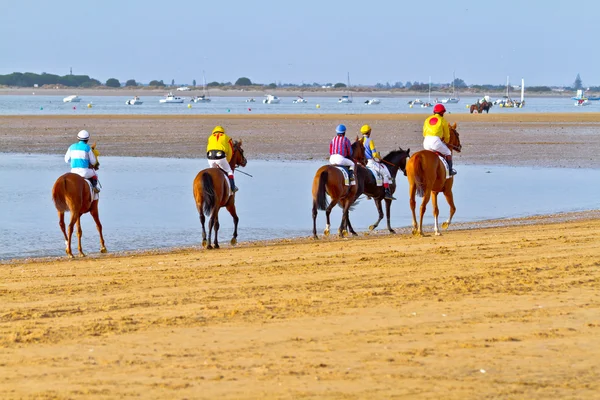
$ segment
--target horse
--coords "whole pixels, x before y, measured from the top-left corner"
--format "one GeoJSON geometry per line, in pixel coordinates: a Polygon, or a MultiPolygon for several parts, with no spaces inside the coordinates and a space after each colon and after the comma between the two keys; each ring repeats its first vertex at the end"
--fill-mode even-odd
{"type": "MultiPolygon", "coordinates": [[[[363,193],[373,199],[379,215],[378,219],[374,224],[369,226],[369,230],[374,230],[378,225],[384,216],[382,208],[382,200],[385,200],[386,205],[387,227],[390,233],[395,233],[390,224],[390,212],[392,200],[385,199],[385,192],[383,186],[377,186],[377,182],[372,172],[365,167],[359,166],[360,170],[357,174],[358,179],[362,180],[360,187],[363,187],[363,193]]],[[[390,192],[393,194],[396,188],[395,180],[399,169],[406,175],[405,171],[407,160],[410,154],[410,149],[404,150],[400,148],[391,152],[384,157],[382,162],[387,165],[393,181],[390,185],[390,192]]],[[[354,234],[349,221],[347,222],[349,226],[350,232],[354,234]]],[[[357,193],[357,197],[361,195],[357,193]]]]}
{"type": "Polygon", "coordinates": [[[489,109],[492,108],[493,104],[494,103],[490,102],[484,101],[484,102],[476,104],[472,104],[470,107],[470,112],[471,114],[475,112],[475,111],[481,114],[484,110],[487,113],[489,113],[489,109]]]}
{"type": "MultiPolygon", "coordinates": [[[[80,219],[82,215],[88,212],[92,215],[99,233],[100,241],[100,249],[101,253],[107,253],[102,231],[102,225],[99,218],[98,205],[98,200],[93,200],[90,186],[82,176],[69,172],[59,177],[56,181],[52,189],[52,198],[58,213],[60,227],[65,239],[66,253],[70,258],[74,257],[71,250],[71,239],[75,223],[77,223],[78,249],[80,257],[85,257],[82,248],[81,240],[82,234],[80,219]],[[65,228],[64,215],[67,211],[71,213],[71,216],[68,228],[68,234],[65,228]]],[[[95,142],[91,147],[96,157],[97,162],[93,167],[96,171],[99,167],[98,157],[99,155],[95,142]]]]}
{"type": "MultiPolygon", "coordinates": [[[[195,178],[193,184],[193,192],[202,228],[202,246],[208,249],[212,249],[211,240],[211,233],[214,228],[214,248],[219,249],[218,236],[218,230],[220,226],[218,215],[220,208],[225,207],[232,217],[234,222],[234,231],[233,236],[230,242],[233,245],[237,244],[237,230],[239,218],[236,212],[235,203],[235,194],[231,192],[227,174],[219,168],[211,167],[200,171],[195,178]],[[205,228],[205,216],[209,216],[208,233],[208,241],[205,228]]],[[[233,171],[238,165],[244,167],[247,163],[242,146],[242,140],[233,142],[232,156],[229,164],[233,171]]]]}
{"type": "MultiPolygon", "coordinates": [[[[313,238],[318,239],[316,228],[316,221],[318,210],[324,210],[326,215],[326,227],[323,235],[328,236],[330,232],[330,213],[334,206],[339,203],[343,210],[341,222],[338,232],[340,237],[344,237],[347,232],[347,225],[351,229],[349,222],[349,210],[351,206],[357,198],[356,194],[363,191],[361,180],[355,177],[356,184],[347,186],[344,183],[344,176],[340,170],[335,165],[325,165],[318,169],[313,180],[312,188],[313,204],[312,210],[313,226],[313,238]],[[332,202],[328,202],[326,195],[330,196],[332,202]]],[[[351,146],[352,148],[353,160],[357,163],[361,163],[365,164],[365,150],[362,141],[357,137],[355,141],[351,146]]],[[[353,235],[357,235],[352,229],[353,235]]],[[[357,172],[355,167],[355,175],[357,172]]]]}
{"type": "MultiPolygon", "coordinates": [[[[454,177],[446,178],[446,169],[439,157],[435,152],[427,150],[423,150],[414,154],[409,160],[406,165],[406,173],[408,178],[409,186],[410,207],[412,214],[412,231],[413,235],[423,236],[422,225],[423,227],[423,217],[430,198],[431,196],[433,205],[434,224],[435,236],[441,235],[438,224],[438,220],[439,210],[437,202],[437,195],[442,191],[450,207],[450,214],[448,220],[442,224],[442,229],[448,229],[456,209],[452,192],[452,188],[454,181],[454,177]],[[415,197],[417,194],[423,198],[420,208],[420,220],[417,225],[415,210],[416,204],[415,197]]],[[[462,148],[456,124],[450,125],[450,139],[447,145],[450,150],[460,152],[462,148]]]]}

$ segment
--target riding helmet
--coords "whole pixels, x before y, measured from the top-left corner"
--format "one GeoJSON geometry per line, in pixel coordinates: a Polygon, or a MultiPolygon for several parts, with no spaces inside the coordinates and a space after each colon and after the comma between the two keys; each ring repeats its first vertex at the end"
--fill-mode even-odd
{"type": "Polygon", "coordinates": [[[446,111],[446,110],[443,104],[436,104],[433,109],[433,113],[443,115],[446,111]]]}
{"type": "Polygon", "coordinates": [[[346,133],[346,129],[345,125],[341,124],[336,127],[336,132],[338,135],[342,135],[346,133]]]}
{"type": "Polygon", "coordinates": [[[89,140],[90,136],[90,135],[86,130],[82,130],[77,134],[77,138],[80,140],[89,140]]]}
{"type": "Polygon", "coordinates": [[[361,127],[360,131],[363,135],[367,135],[371,133],[371,127],[367,124],[366,124],[361,127]]]}
{"type": "Polygon", "coordinates": [[[225,133],[225,131],[223,127],[221,126],[217,126],[213,129],[212,133],[214,133],[212,134],[220,132],[221,133],[225,133]]]}

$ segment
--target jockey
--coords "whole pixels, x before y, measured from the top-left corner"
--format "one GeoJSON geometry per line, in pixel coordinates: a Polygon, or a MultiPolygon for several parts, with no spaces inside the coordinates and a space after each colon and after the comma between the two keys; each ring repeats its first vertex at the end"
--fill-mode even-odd
{"type": "Polygon", "coordinates": [[[371,131],[371,127],[368,125],[363,125],[360,130],[363,136],[363,142],[365,149],[365,155],[367,159],[367,167],[383,178],[384,191],[385,195],[385,199],[396,200],[392,195],[389,188],[389,185],[392,180],[391,174],[386,166],[381,161],[380,154],[376,149],[374,143],[370,137],[371,131]]]}
{"type": "Polygon", "coordinates": [[[443,117],[446,110],[443,104],[437,104],[433,110],[434,115],[427,118],[424,123],[423,130],[423,134],[424,138],[423,147],[428,150],[444,155],[447,161],[451,177],[457,173],[452,167],[452,154],[446,144],[450,140],[449,124],[443,117]]]}
{"type": "Polygon", "coordinates": [[[207,147],[207,156],[209,167],[214,168],[219,168],[227,173],[230,183],[233,194],[239,190],[235,185],[233,172],[229,163],[233,154],[233,142],[231,138],[225,134],[225,129],[221,126],[216,126],[209,137],[207,147]]]}
{"type": "Polygon", "coordinates": [[[330,155],[330,164],[345,166],[349,167],[349,180],[351,185],[354,184],[354,162],[348,157],[352,157],[352,151],[351,144],[348,138],[345,137],[346,129],[345,125],[341,124],[336,127],[336,137],[334,137],[330,143],[329,149],[330,155]]]}
{"type": "Polygon", "coordinates": [[[79,141],[71,145],[68,149],[65,155],[65,162],[71,164],[71,172],[89,180],[95,193],[99,193],[97,173],[94,168],[98,168],[98,162],[96,157],[88,142],[90,135],[86,130],[81,130],[77,135],[79,141]]]}

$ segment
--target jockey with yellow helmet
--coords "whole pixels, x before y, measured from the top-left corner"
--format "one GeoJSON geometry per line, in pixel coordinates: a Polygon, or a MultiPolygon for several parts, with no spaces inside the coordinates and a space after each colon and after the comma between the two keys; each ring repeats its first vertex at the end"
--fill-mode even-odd
{"type": "Polygon", "coordinates": [[[216,126],[209,137],[207,147],[207,156],[209,167],[214,168],[219,168],[226,172],[230,181],[231,189],[234,194],[238,189],[235,185],[233,171],[229,163],[233,155],[233,141],[225,132],[224,128],[221,126],[216,126]]]}
{"type": "Polygon", "coordinates": [[[389,184],[391,183],[392,179],[391,175],[387,167],[381,162],[381,158],[379,153],[376,149],[374,142],[370,137],[371,131],[371,127],[368,125],[363,125],[360,130],[363,137],[362,141],[365,148],[365,156],[367,160],[367,168],[375,172],[377,175],[382,176],[385,196],[385,199],[392,200],[396,200],[392,195],[389,188],[389,184]]]}
{"type": "Polygon", "coordinates": [[[446,144],[450,139],[449,123],[443,117],[446,111],[444,105],[437,103],[433,109],[433,115],[427,118],[424,123],[423,130],[423,134],[424,138],[423,147],[428,150],[444,155],[447,161],[451,176],[457,173],[452,167],[452,154],[446,144]]]}
{"type": "Polygon", "coordinates": [[[99,164],[97,160],[96,155],[93,150],[88,144],[88,141],[91,135],[85,130],[81,130],[77,135],[79,141],[70,146],[67,151],[64,158],[66,163],[71,164],[71,172],[89,180],[92,185],[93,189],[96,193],[101,192],[97,185],[98,185],[98,180],[96,170],[99,164]]]}

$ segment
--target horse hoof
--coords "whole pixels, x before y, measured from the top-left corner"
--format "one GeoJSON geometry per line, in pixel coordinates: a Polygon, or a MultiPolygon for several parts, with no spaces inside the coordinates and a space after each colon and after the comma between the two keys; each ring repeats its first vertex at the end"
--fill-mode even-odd
{"type": "Polygon", "coordinates": [[[395,234],[396,233],[395,230],[391,229],[389,229],[389,233],[391,234],[395,234]]]}
{"type": "Polygon", "coordinates": [[[369,228],[370,231],[372,231],[377,227],[374,225],[370,225],[369,228]]]}
{"type": "Polygon", "coordinates": [[[329,230],[325,230],[324,233],[325,236],[329,236],[330,235],[330,231],[329,230]]]}
{"type": "Polygon", "coordinates": [[[237,240],[236,238],[232,238],[230,242],[231,245],[234,246],[237,244],[237,240]]]}
{"type": "Polygon", "coordinates": [[[353,231],[352,233],[351,231],[352,236],[358,236],[358,234],[357,233],[353,231]]]}
{"type": "Polygon", "coordinates": [[[214,247],[215,249],[219,249],[221,247],[217,244],[215,244],[214,247]]]}
{"type": "Polygon", "coordinates": [[[435,232],[435,236],[442,236],[442,234],[438,231],[439,232],[435,232]]]}
{"type": "Polygon", "coordinates": [[[203,248],[207,248],[208,245],[207,240],[203,240],[202,242],[202,246],[203,248]]]}
{"type": "Polygon", "coordinates": [[[341,230],[343,231],[339,232],[339,236],[342,238],[344,238],[348,236],[348,232],[345,230],[341,230]]]}
{"type": "Polygon", "coordinates": [[[67,253],[68,258],[74,259],[72,258],[74,258],[73,254],[67,253]]]}
{"type": "Polygon", "coordinates": [[[81,258],[87,257],[86,256],[84,253],[80,252],[79,255],[80,259],[81,258]]]}
{"type": "Polygon", "coordinates": [[[450,224],[449,222],[445,222],[442,224],[442,228],[444,229],[448,229],[448,228],[450,224]]]}
{"type": "Polygon", "coordinates": [[[104,247],[102,248],[101,248],[100,252],[103,253],[107,253],[108,252],[106,248],[104,247]]]}
{"type": "Polygon", "coordinates": [[[316,235],[314,235],[313,238],[314,240],[318,240],[320,238],[316,235]]]}
{"type": "Polygon", "coordinates": [[[209,250],[214,248],[210,245],[207,245],[205,248],[209,250]]]}

